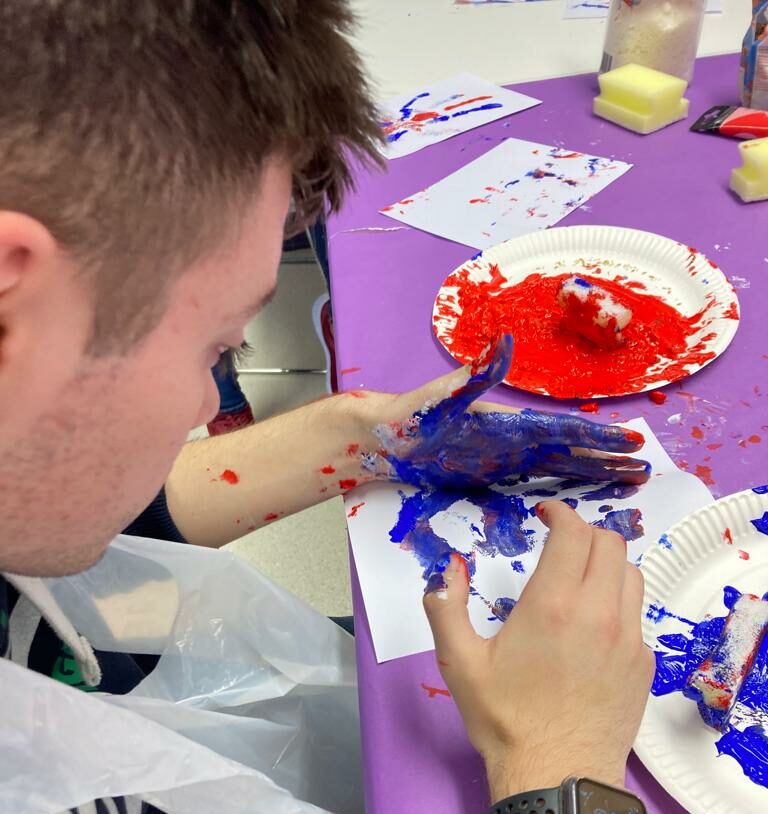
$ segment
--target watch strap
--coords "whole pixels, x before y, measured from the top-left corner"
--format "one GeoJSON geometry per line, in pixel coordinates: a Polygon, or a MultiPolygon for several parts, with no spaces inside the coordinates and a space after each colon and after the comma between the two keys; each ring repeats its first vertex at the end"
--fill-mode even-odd
{"type": "Polygon", "coordinates": [[[497,803],[489,809],[489,814],[566,814],[561,809],[560,787],[534,790],[511,796],[497,803]]]}

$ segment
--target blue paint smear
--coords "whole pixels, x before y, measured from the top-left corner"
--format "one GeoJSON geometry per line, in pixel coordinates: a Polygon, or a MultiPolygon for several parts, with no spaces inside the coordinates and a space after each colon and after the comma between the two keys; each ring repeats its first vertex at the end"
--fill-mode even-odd
{"type": "Polygon", "coordinates": [[[594,526],[618,533],[628,542],[638,539],[643,536],[645,532],[642,523],[642,512],[638,509],[628,508],[619,510],[608,512],[603,519],[593,523],[594,526]]]}
{"type": "MultiPolygon", "coordinates": [[[[428,126],[437,123],[443,123],[462,116],[503,107],[503,103],[490,102],[472,108],[459,110],[448,115],[439,115],[419,123],[423,126],[428,126]]],[[[408,124],[414,112],[414,106],[418,100],[429,96],[430,92],[424,92],[414,97],[400,108],[400,118],[397,124],[408,124]]],[[[388,142],[392,143],[397,141],[410,131],[405,127],[386,136],[388,142]]],[[[386,121],[380,124],[385,127],[391,126],[394,122],[386,121]]]]}
{"type": "Polygon", "coordinates": [[[604,504],[598,508],[598,512],[604,514],[609,512],[613,510],[613,506],[609,504],[604,504]]]}
{"type": "Polygon", "coordinates": [[[619,500],[627,499],[637,494],[639,490],[639,486],[633,484],[615,483],[611,483],[594,490],[580,494],[580,499],[586,501],[619,500]]]}
{"type": "Polygon", "coordinates": [[[755,528],[760,532],[764,534],[768,535],[768,510],[761,517],[750,521],[755,528]]]}
{"type": "Polygon", "coordinates": [[[504,622],[506,621],[514,608],[516,604],[516,600],[506,597],[500,597],[493,603],[493,614],[499,621],[504,622]]]}
{"type": "Polygon", "coordinates": [[[658,541],[659,545],[669,550],[673,549],[672,543],[667,534],[662,534],[658,541]]]}
{"type": "Polygon", "coordinates": [[[522,562],[518,560],[514,560],[510,563],[512,568],[516,573],[525,574],[525,569],[522,562]]]}
{"type": "Polygon", "coordinates": [[[768,494],[768,484],[764,485],[758,486],[752,488],[752,491],[758,494],[768,494]]]}
{"type": "MultiPolygon", "coordinates": [[[[697,623],[676,615],[659,606],[651,606],[647,615],[655,621],[676,618],[692,629],[685,634],[665,634],[657,637],[657,645],[664,649],[655,651],[656,669],[652,690],[653,695],[660,696],[679,691],[697,703],[700,716],[707,725],[721,732],[721,736],[716,743],[718,754],[730,757],[737,761],[746,777],[758,785],[768,787],[768,736],[760,725],[748,726],[742,731],[729,723],[730,710],[713,710],[705,705],[698,690],[688,686],[689,677],[708,656],[717,657],[716,647],[721,638],[727,616],[707,618],[697,623]]],[[[736,703],[742,711],[768,715],[768,636],[763,641],[754,662],[739,691],[736,703]]],[[[723,604],[729,611],[742,594],[738,589],[727,585],[723,591],[723,604]]]]}

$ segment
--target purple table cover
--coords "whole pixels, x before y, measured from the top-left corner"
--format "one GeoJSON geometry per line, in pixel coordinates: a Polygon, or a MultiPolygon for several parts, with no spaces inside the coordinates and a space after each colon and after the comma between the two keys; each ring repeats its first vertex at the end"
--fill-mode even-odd
{"type": "MultiPolygon", "coordinates": [[[[595,76],[587,75],[523,84],[514,88],[542,100],[544,104],[389,163],[388,173],[359,172],[357,191],[328,226],[336,348],[343,389],[365,388],[393,392],[408,390],[456,366],[431,335],[431,309],[440,284],[449,273],[474,253],[474,249],[400,225],[377,210],[444,177],[511,136],[629,161],[636,167],[558,225],[596,224],[632,227],[659,233],[698,248],[719,264],[737,288],[743,314],[739,330],[727,353],[694,376],[666,388],[667,403],[654,405],[645,394],[602,401],[596,420],[609,421],[644,416],[676,462],[713,480],[710,487],[717,497],[767,481],[768,413],[766,402],[768,363],[768,203],[742,204],[728,191],[729,172],[740,163],[736,140],[688,132],[691,121],[711,105],[736,102],[737,56],[700,59],[690,92],[692,119],[643,138],[590,115],[596,89],[595,76]]],[[[357,578],[353,576],[367,814],[439,811],[445,814],[483,812],[490,803],[481,762],[469,744],[452,700],[426,688],[444,688],[431,652],[377,665],[357,578]]],[[[650,814],[683,814],[683,808],[666,793],[633,754],[628,769],[627,784],[644,798],[650,814]]],[[[494,401],[538,408],[569,410],[576,402],[559,402],[500,386],[490,395],[494,401]]]]}

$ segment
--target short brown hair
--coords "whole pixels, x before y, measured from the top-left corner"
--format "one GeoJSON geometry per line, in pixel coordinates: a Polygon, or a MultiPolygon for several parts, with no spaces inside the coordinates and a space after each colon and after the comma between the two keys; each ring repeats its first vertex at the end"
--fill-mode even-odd
{"type": "Polygon", "coordinates": [[[351,181],[350,159],[375,159],[379,130],[359,59],[347,38],[352,20],[344,0],[3,0],[0,11],[0,209],[23,212],[39,220],[85,268],[93,282],[97,302],[92,347],[94,353],[107,353],[132,344],[152,326],[163,309],[156,307],[173,275],[221,238],[221,216],[255,193],[264,160],[272,154],[286,154],[294,167],[294,195],[299,214],[306,219],[318,214],[324,201],[330,209],[338,208],[351,181]]]}

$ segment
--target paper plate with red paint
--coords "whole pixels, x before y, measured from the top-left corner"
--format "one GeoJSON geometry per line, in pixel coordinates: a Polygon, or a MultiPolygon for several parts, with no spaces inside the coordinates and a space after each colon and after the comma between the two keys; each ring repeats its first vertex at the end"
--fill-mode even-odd
{"type": "Polygon", "coordinates": [[[641,761],[661,784],[691,814],[733,814],[768,811],[768,717],[763,710],[768,707],[768,675],[765,638],[756,656],[735,681],[742,682],[733,702],[722,707],[721,732],[703,723],[695,701],[685,697],[679,689],[710,651],[709,643],[719,641],[721,620],[729,614],[726,602],[736,592],[761,597],[768,589],[768,485],[725,497],[686,516],[643,555],[641,566],[645,582],[643,617],[643,640],[656,653],[656,678],[634,748],[641,761]]]}
{"type": "Polygon", "coordinates": [[[462,364],[478,359],[486,345],[501,331],[513,334],[516,351],[505,383],[520,389],[560,398],[598,398],[627,395],[661,387],[697,372],[725,351],[737,331],[740,315],[736,292],[717,265],[695,249],[656,234],[618,227],[578,226],[541,231],[502,243],[474,257],[457,269],[443,283],[433,308],[433,328],[440,343],[462,364]],[[562,283],[575,275],[608,290],[614,299],[631,309],[633,318],[623,331],[624,345],[608,351],[562,328],[564,312],[556,300],[562,283]]]}

